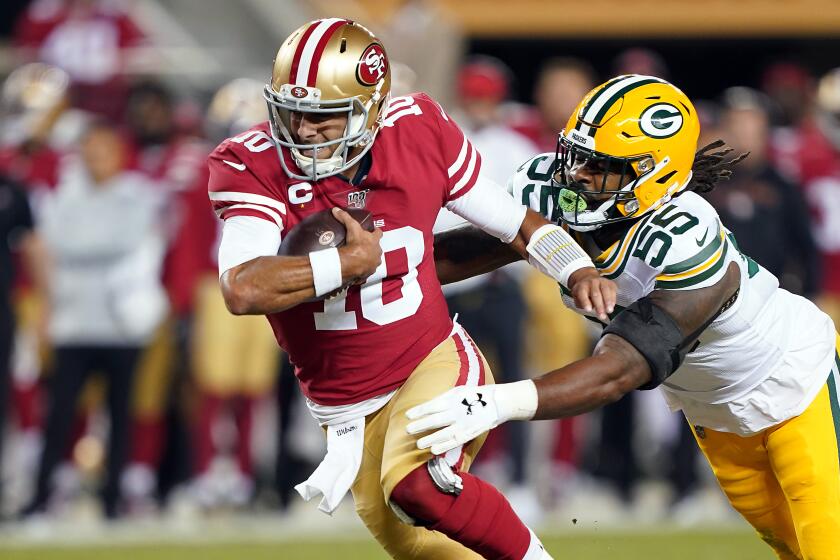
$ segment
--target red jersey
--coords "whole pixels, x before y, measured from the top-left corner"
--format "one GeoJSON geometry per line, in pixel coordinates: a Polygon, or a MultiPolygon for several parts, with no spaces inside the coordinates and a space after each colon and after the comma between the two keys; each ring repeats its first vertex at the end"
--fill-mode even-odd
{"type": "Polygon", "coordinates": [[[16,181],[26,186],[30,194],[51,190],[57,185],[60,166],[61,154],[46,146],[40,146],[31,151],[27,151],[21,146],[2,146],[0,150],[0,173],[4,174],[16,181]]]}
{"type": "MultiPolygon", "coordinates": [[[[352,286],[342,298],[300,304],[293,308],[267,316],[279,343],[289,354],[304,393],[315,402],[326,405],[352,404],[393,390],[400,386],[432,349],[449,336],[453,325],[435,271],[432,228],[441,207],[469,191],[477,180],[481,163],[479,154],[438,104],[423,93],[392,99],[379,134],[370,151],[371,167],[366,177],[356,187],[340,176],[331,176],[313,183],[286,177],[281,166],[266,122],[222,143],[209,157],[209,191],[214,209],[224,219],[234,216],[254,216],[277,223],[284,230],[289,230],[308,215],[332,207],[362,205],[373,214],[374,224],[382,230],[382,264],[362,286],[352,286]]],[[[287,151],[283,151],[291,170],[297,169],[287,151]]]]}
{"type": "Polygon", "coordinates": [[[835,295],[840,295],[840,150],[829,139],[813,119],[808,119],[798,129],[783,129],[775,133],[771,150],[771,157],[781,171],[800,184],[813,218],[812,229],[822,257],[822,290],[835,295]]]}

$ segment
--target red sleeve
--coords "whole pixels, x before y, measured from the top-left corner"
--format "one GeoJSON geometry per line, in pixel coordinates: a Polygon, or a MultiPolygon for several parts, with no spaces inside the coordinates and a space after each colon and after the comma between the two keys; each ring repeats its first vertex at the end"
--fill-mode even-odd
{"type": "MultiPolygon", "coordinates": [[[[282,230],[284,226],[284,219],[286,212],[285,204],[271,187],[261,179],[257,167],[259,162],[240,145],[226,139],[208,158],[209,179],[208,184],[209,197],[213,209],[218,217],[225,219],[236,216],[253,216],[275,223],[282,230]]],[[[254,154],[264,158],[273,157],[273,154],[254,154]]]]}
{"type": "Polygon", "coordinates": [[[478,178],[481,165],[481,156],[457,124],[443,109],[439,104],[424,94],[419,94],[416,99],[425,105],[424,112],[428,111],[434,118],[437,124],[437,144],[440,148],[443,167],[447,171],[448,180],[445,198],[446,202],[459,198],[471,190],[478,178]]]}
{"type": "Polygon", "coordinates": [[[174,237],[171,241],[164,265],[164,283],[168,291],[173,309],[177,314],[184,314],[192,309],[193,299],[198,281],[209,272],[217,270],[212,252],[216,242],[218,222],[213,214],[207,206],[205,191],[207,183],[207,168],[197,171],[194,181],[188,187],[177,192],[174,203],[180,207],[181,220],[174,237]]]}

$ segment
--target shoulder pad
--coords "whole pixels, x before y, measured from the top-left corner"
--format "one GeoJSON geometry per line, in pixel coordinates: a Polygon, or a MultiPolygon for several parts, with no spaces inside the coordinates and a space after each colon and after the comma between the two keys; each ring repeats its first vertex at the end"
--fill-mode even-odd
{"type": "Polygon", "coordinates": [[[214,171],[238,174],[252,175],[267,183],[280,182],[285,182],[286,176],[281,172],[277,172],[281,165],[278,159],[278,155],[274,142],[266,128],[268,124],[264,123],[248,130],[236,136],[226,139],[217,146],[208,157],[208,166],[212,175],[214,171]]]}
{"type": "Polygon", "coordinates": [[[268,127],[268,122],[257,125],[236,135],[223,140],[213,151],[211,155],[220,154],[225,152],[238,154],[244,157],[249,157],[268,152],[276,158],[276,154],[275,145],[268,127]]]}
{"type": "Polygon", "coordinates": [[[440,105],[425,93],[414,93],[406,95],[394,97],[389,100],[388,106],[384,114],[382,124],[383,129],[393,128],[397,123],[427,124],[442,121],[449,121],[449,117],[440,105]],[[416,118],[403,118],[413,116],[416,118]]]}
{"type": "Polygon", "coordinates": [[[729,262],[736,251],[732,248],[725,229],[713,207],[696,193],[687,192],[659,208],[641,226],[638,232],[639,239],[634,243],[633,256],[642,260],[657,271],[655,289],[692,289],[714,285],[725,272],[725,263],[729,262]]]}
{"type": "Polygon", "coordinates": [[[546,152],[535,156],[523,163],[509,179],[507,183],[507,190],[513,196],[515,200],[539,213],[549,220],[554,222],[559,216],[559,212],[556,207],[557,197],[561,189],[552,183],[552,179],[555,156],[554,152],[546,152]]]}

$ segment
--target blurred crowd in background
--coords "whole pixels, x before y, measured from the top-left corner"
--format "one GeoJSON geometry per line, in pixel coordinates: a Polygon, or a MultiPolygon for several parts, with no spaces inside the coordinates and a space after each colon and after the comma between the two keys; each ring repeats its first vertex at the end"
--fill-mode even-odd
{"type": "MultiPolygon", "coordinates": [[[[69,515],[79,500],[97,500],[106,519],[133,518],[164,513],[176,499],[203,513],[221,509],[284,510],[297,499],[291,487],[306,478],[322,455],[323,436],[302,405],[291,368],[263,318],[229,316],[219,290],[215,254],[220,225],[208,204],[206,157],[216,144],[267,118],[260,80],[248,75],[254,66],[267,79],[277,40],[234,81],[182,79],[154,50],[158,29],[148,28],[148,1],[143,18],[110,0],[37,0],[19,8],[10,36],[3,38],[13,56],[0,88],[0,423],[0,508],[6,519],[69,515]]],[[[700,146],[721,137],[738,153],[751,152],[731,180],[707,195],[744,251],[781,279],[783,287],[814,300],[840,324],[840,69],[816,76],[806,64],[781,61],[766,65],[758,88],[727,82],[714,98],[695,100],[703,124],[700,146]]],[[[533,90],[514,100],[515,67],[468,49],[456,25],[440,19],[425,2],[407,2],[386,25],[370,25],[388,47],[394,73],[394,95],[426,90],[441,101],[480,150],[486,172],[500,184],[532,154],[555,150],[556,136],[586,91],[615,74],[640,73],[669,78],[668,58],[644,48],[617,49],[611,68],[593,68],[587,60],[544,51],[533,90]]],[[[575,493],[596,488],[612,496],[618,508],[631,508],[640,482],[653,479],[667,486],[670,512],[688,508],[695,493],[709,483],[683,417],[669,412],[658,392],[636,392],[599,412],[560,422],[511,425],[492,433],[475,468],[503,488],[525,519],[534,522],[575,493]]],[[[488,356],[498,380],[510,381],[540,374],[588,354],[599,332],[563,308],[556,284],[525,267],[513,267],[445,288],[450,307],[488,356]]],[[[325,15],[315,2],[310,13],[285,23],[289,31],[307,19],[325,15]]]]}

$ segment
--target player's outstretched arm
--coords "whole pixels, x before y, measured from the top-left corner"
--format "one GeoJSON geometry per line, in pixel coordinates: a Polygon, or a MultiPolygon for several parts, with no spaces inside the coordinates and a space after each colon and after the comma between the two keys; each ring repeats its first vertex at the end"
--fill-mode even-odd
{"type": "Polygon", "coordinates": [[[340,277],[341,286],[362,281],[374,272],[380,263],[382,252],[379,243],[382,233],[379,229],[367,233],[347,212],[335,208],[332,213],[347,229],[346,243],[338,249],[338,260],[332,270],[314,271],[310,256],[269,256],[259,257],[229,269],[220,278],[222,293],[229,311],[235,315],[276,313],[290,308],[316,296],[315,279],[318,273],[340,277]]]}
{"type": "Polygon", "coordinates": [[[522,255],[518,253],[509,245],[490,235],[473,225],[467,224],[434,235],[434,255],[437,275],[440,283],[444,285],[487,273],[522,259],[522,255]]]}
{"type": "Polygon", "coordinates": [[[608,321],[608,314],[613,313],[617,292],[616,286],[612,281],[602,278],[587,255],[563,230],[532,210],[527,208],[511,241],[507,243],[474,225],[468,225],[436,234],[434,245],[436,271],[441,284],[448,284],[498,269],[502,266],[525,258],[542,272],[556,279],[569,289],[578,308],[596,312],[603,321],[608,321]]]}
{"type": "Polygon", "coordinates": [[[655,291],[618,315],[597,344],[592,356],[572,363],[536,379],[506,384],[471,387],[457,387],[408,411],[408,434],[418,434],[436,430],[418,440],[417,447],[439,454],[470,441],[482,433],[510,420],[552,419],[577,415],[616,401],[633,389],[656,387],[678,368],[685,354],[703,331],[737,297],[740,275],[736,264],[732,263],[726,275],[715,286],[689,291],[655,291]]]}
{"type": "Polygon", "coordinates": [[[529,380],[506,384],[457,387],[406,412],[411,421],[406,428],[409,434],[420,434],[433,430],[437,430],[419,439],[416,446],[421,449],[430,448],[432,453],[440,454],[470,441],[485,432],[507,421],[558,418],[576,415],[616,401],[628,392],[646,383],[651,377],[650,369],[644,358],[628,343],[617,336],[609,335],[601,339],[593,356],[575,362],[533,381],[529,380]]]}

